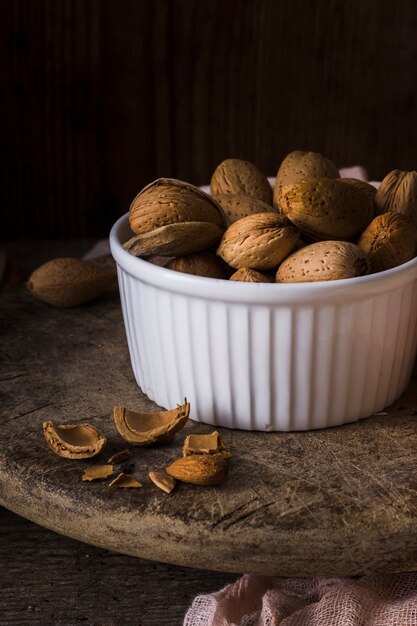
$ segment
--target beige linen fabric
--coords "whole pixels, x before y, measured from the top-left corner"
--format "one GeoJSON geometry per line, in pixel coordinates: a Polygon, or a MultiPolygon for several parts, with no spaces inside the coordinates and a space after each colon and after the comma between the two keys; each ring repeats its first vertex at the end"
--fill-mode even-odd
{"type": "Polygon", "coordinates": [[[417,626],[417,573],[393,574],[365,576],[355,578],[279,578],[245,575],[232,584],[215,593],[197,596],[194,600],[184,619],[183,626],[417,626]]]}

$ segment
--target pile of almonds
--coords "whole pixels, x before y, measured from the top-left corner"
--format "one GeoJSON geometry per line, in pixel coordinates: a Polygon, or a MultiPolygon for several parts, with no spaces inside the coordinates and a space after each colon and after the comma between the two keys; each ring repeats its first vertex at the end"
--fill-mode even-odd
{"type": "Polygon", "coordinates": [[[362,180],[340,177],[339,171],[329,159],[316,152],[293,151],[280,163],[273,190],[265,175],[254,164],[238,159],[227,159],[218,165],[211,178],[210,195],[188,183],[174,179],[162,178],[151,183],[139,192],[130,206],[129,221],[134,235],[123,247],[134,255],[177,271],[202,276],[249,282],[310,282],[348,278],[386,270],[411,260],[417,255],[417,172],[394,170],[385,177],[378,189],[362,180]]]}

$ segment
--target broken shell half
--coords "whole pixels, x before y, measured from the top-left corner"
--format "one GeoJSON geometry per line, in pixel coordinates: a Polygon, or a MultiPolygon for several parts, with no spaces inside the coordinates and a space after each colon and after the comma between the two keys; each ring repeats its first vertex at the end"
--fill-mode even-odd
{"type": "Polygon", "coordinates": [[[83,459],[93,457],[100,453],[107,441],[106,437],[99,432],[96,428],[87,423],[81,424],[70,424],[56,425],[51,421],[45,421],[43,424],[43,433],[46,441],[55,454],[64,458],[77,459],[83,459]]]}
{"type": "Polygon", "coordinates": [[[122,406],[118,406],[114,407],[114,419],[116,427],[121,436],[132,445],[143,446],[151,445],[158,442],[168,439],[176,432],[183,428],[188,418],[190,409],[190,404],[185,400],[184,405],[178,405],[175,409],[150,413],[134,412],[122,406]]]}
{"type": "Polygon", "coordinates": [[[215,431],[209,434],[192,434],[187,436],[183,445],[183,456],[193,455],[194,454],[207,454],[211,455],[216,454],[220,454],[224,457],[230,457],[231,453],[227,450],[224,442],[217,431],[215,431]]]}

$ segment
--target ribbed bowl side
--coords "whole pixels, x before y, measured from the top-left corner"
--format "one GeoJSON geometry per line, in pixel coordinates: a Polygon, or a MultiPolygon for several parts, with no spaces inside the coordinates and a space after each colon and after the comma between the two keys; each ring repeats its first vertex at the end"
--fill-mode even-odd
{"type": "Polygon", "coordinates": [[[356,420],[382,410],[399,397],[410,379],[417,343],[417,289],[415,280],[397,289],[374,296],[352,300],[348,296],[334,299],[335,303],[284,305],[226,303],[184,295],[158,288],[134,278],[118,268],[122,307],[132,365],[138,385],[153,400],[163,407],[173,407],[186,397],[191,403],[191,418],[210,424],[252,430],[304,430],[333,426],[356,420]]]}

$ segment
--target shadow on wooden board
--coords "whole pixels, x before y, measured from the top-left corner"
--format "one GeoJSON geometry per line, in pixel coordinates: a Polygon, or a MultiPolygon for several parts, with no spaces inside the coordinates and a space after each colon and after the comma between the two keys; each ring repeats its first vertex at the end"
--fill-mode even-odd
{"type": "Polygon", "coordinates": [[[2,146],[2,238],[67,237],[105,235],[115,219],[128,209],[132,197],[147,183],[160,176],[179,177],[195,184],[207,183],[215,166],[230,155],[253,161],[269,175],[274,175],[282,158],[293,149],[309,149],[322,152],[340,166],[363,163],[374,180],[392,169],[416,169],[417,86],[416,3],[411,0],[391,1],[332,0],[312,3],[269,0],[75,0],[0,0],[0,30],[2,89],[0,111],[2,146]]]}

